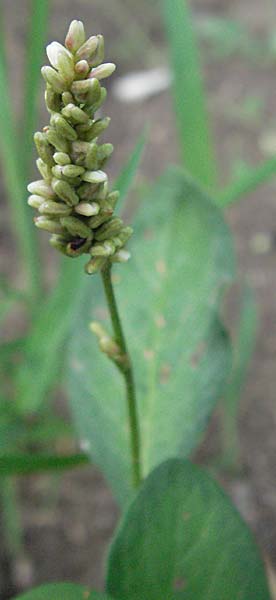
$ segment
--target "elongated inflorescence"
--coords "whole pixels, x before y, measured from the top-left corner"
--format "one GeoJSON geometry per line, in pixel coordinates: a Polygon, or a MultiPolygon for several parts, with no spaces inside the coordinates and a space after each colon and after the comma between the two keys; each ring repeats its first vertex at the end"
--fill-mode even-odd
{"type": "Polygon", "coordinates": [[[50,240],[51,245],[70,258],[86,253],[91,256],[86,266],[86,272],[91,274],[103,268],[107,261],[125,262],[129,257],[129,253],[123,248],[132,233],[131,227],[126,227],[121,219],[113,215],[119,192],[109,191],[108,178],[104,170],[105,165],[113,150],[112,143],[98,144],[98,137],[107,127],[110,121],[108,117],[96,118],[95,114],[105,100],[107,90],[100,84],[101,80],[111,75],[115,69],[114,63],[103,63],[104,55],[104,40],[102,35],[93,36],[86,40],[83,24],[79,21],[73,21],[70,25],[64,46],[56,41],[47,46],[48,59],[52,66],[44,66],[41,71],[46,83],[45,102],[50,115],[50,124],[33,136],[39,156],[37,166],[43,179],[30,183],[28,187],[30,194],[28,204],[39,211],[39,215],[34,220],[37,227],[52,233],[50,240]]]}

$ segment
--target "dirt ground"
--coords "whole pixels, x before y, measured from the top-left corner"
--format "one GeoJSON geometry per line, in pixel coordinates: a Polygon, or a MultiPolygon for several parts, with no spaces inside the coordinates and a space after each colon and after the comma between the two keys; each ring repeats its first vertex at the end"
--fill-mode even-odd
{"type": "MultiPolygon", "coordinates": [[[[275,179],[226,212],[227,218],[234,232],[240,271],[246,277],[255,291],[259,307],[259,332],[257,346],[243,394],[240,434],[245,475],[241,478],[222,477],[223,482],[254,531],[264,553],[276,568],[276,446],[275,361],[276,339],[275,320],[276,280],[275,276],[276,238],[276,183],[275,179]]],[[[76,472],[67,473],[57,481],[49,477],[28,478],[20,488],[26,555],[14,568],[20,585],[65,579],[90,584],[100,589],[103,582],[103,567],[105,552],[117,519],[118,513],[107,486],[96,469],[86,468],[76,472]]],[[[276,149],[276,51],[264,59],[256,57],[253,50],[249,53],[237,52],[221,61],[207,53],[205,77],[216,144],[221,168],[222,180],[226,181],[242,161],[254,164],[276,149]]],[[[119,64],[118,75],[137,69],[163,65],[167,60],[161,32],[156,0],[150,8],[148,16],[141,3],[140,10],[132,0],[108,0],[91,2],[61,0],[53,3],[49,39],[61,39],[71,18],[78,17],[85,21],[87,31],[103,32],[107,37],[108,57],[119,64]],[[136,36],[127,35],[126,49],[121,42],[127,18],[136,23],[136,36]],[[126,9],[121,21],[118,5],[126,9]],[[139,43],[139,27],[143,42],[139,43]]],[[[157,177],[166,165],[177,161],[177,144],[169,92],[165,91],[142,102],[127,104],[116,101],[111,90],[105,111],[113,118],[107,135],[116,148],[111,173],[115,176],[146,121],[151,123],[150,138],[139,174],[140,182],[157,177]]],[[[209,15],[238,20],[259,45],[276,36],[276,6],[272,0],[193,0],[195,19],[198,24],[209,15]]],[[[13,80],[14,92],[22,81],[21,66],[27,8],[26,1],[2,0],[7,27],[7,40],[16,76],[13,80]]],[[[200,454],[200,460],[204,462],[210,453],[210,435],[200,454]]],[[[15,105],[19,109],[20,99],[15,92],[15,105]]],[[[4,210],[4,223],[8,213],[4,210]]]]}

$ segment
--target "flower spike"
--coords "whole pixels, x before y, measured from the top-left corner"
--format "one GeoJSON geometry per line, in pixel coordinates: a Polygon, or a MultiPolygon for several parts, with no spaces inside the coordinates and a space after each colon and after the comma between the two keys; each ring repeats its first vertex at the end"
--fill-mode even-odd
{"type": "Polygon", "coordinates": [[[130,255],[123,247],[132,233],[131,227],[126,227],[122,220],[113,216],[115,206],[119,196],[118,192],[109,190],[108,178],[104,168],[113,150],[112,143],[98,144],[98,137],[108,126],[110,121],[109,117],[97,118],[94,113],[102,106],[106,96],[106,89],[101,86],[101,80],[110,76],[115,70],[114,63],[104,63],[104,40],[102,35],[91,36],[86,41],[84,27],[81,21],[74,20],[70,25],[65,41],[65,46],[55,41],[47,46],[46,51],[51,66],[44,66],[41,71],[46,83],[45,101],[47,109],[50,114],[50,124],[34,134],[34,139],[39,157],[37,161],[38,168],[43,179],[29,184],[28,189],[30,193],[28,204],[40,213],[34,220],[36,226],[51,233],[50,245],[69,257],[76,257],[85,253],[91,256],[86,266],[86,273],[91,274],[105,267],[108,262],[125,262],[130,255]]]}

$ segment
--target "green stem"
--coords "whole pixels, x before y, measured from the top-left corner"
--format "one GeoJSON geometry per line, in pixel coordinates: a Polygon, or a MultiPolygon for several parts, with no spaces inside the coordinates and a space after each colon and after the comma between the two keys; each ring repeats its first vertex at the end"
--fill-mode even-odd
{"type": "Polygon", "coordinates": [[[116,342],[119,346],[122,353],[126,358],[124,365],[120,369],[124,376],[126,387],[126,392],[130,429],[130,440],[132,461],[133,477],[133,483],[135,488],[139,487],[141,480],[140,449],[139,428],[138,424],[137,407],[134,378],[132,366],[127,347],[116,302],[111,277],[111,266],[109,265],[102,270],[102,276],[106,299],[113,327],[116,342]]]}

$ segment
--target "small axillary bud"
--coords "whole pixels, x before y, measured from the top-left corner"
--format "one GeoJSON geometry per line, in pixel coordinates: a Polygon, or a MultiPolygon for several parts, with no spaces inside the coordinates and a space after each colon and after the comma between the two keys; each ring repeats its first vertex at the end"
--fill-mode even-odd
{"type": "Polygon", "coordinates": [[[121,348],[105,329],[100,322],[95,321],[90,323],[89,328],[91,332],[95,334],[98,340],[99,347],[101,351],[105,354],[122,369],[125,369],[128,365],[128,357],[122,353],[121,348]]]}

